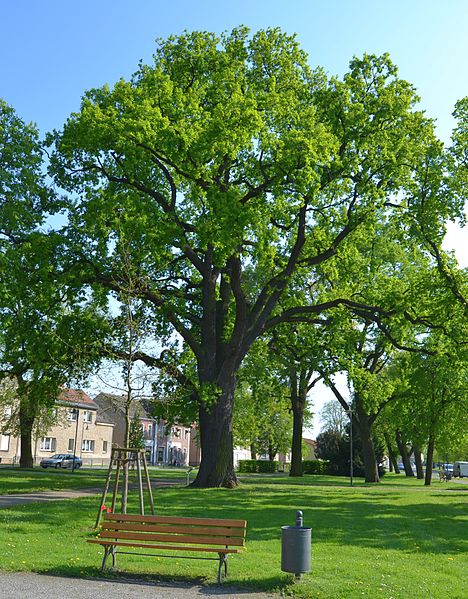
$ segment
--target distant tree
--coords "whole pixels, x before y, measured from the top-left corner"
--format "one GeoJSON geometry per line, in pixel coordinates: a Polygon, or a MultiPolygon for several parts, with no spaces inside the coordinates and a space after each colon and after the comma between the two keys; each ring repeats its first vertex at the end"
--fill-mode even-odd
{"type": "Polygon", "coordinates": [[[6,103],[0,100],[0,376],[0,380],[6,381],[14,388],[15,399],[12,403],[15,417],[9,419],[8,426],[20,435],[21,443],[20,467],[33,467],[32,434],[37,417],[50,411],[63,385],[75,377],[82,375],[93,359],[91,349],[83,349],[88,337],[99,335],[99,316],[82,294],[72,297],[71,291],[63,281],[59,283],[55,280],[54,271],[59,269],[60,235],[44,229],[47,215],[58,211],[64,206],[47,185],[43,174],[42,153],[37,130],[34,126],[25,124],[6,103]]]}
{"type": "Polygon", "coordinates": [[[327,431],[335,433],[339,438],[344,436],[346,426],[349,421],[348,417],[342,406],[336,400],[332,400],[325,403],[319,414],[322,425],[321,430],[322,432],[327,431]]]}
{"type": "Polygon", "coordinates": [[[144,433],[140,418],[137,413],[135,415],[131,420],[129,434],[129,443],[128,447],[135,449],[145,449],[144,433]]]}
{"type": "MultiPolygon", "coordinates": [[[[336,430],[325,430],[318,435],[316,441],[316,454],[319,459],[329,460],[328,473],[335,475],[346,476],[350,474],[350,424],[345,427],[344,435],[340,435],[336,430]]],[[[357,476],[365,476],[366,474],[363,456],[363,449],[359,431],[353,430],[353,474],[357,476]]],[[[375,437],[373,441],[375,449],[379,476],[383,475],[385,471],[383,465],[383,461],[384,451],[383,447],[375,437]]]]}
{"type": "Polygon", "coordinates": [[[250,447],[252,459],[256,459],[258,455],[267,454],[272,461],[278,453],[287,453],[290,449],[292,420],[289,408],[287,382],[278,368],[270,353],[266,344],[258,343],[240,371],[240,382],[236,391],[236,398],[233,422],[233,432],[236,445],[250,447]]]}

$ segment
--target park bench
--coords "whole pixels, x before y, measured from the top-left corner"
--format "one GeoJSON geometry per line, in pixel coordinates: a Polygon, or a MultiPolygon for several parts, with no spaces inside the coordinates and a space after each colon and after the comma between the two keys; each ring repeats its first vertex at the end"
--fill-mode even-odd
{"type": "Polygon", "coordinates": [[[170,557],[211,560],[218,560],[218,583],[222,584],[222,578],[227,576],[227,559],[229,554],[239,553],[244,546],[246,529],[246,520],[155,516],[105,513],[99,537],[87,541],[102,545],[104,549],[101,571],[104,570],[108,557],[112,556],[112,567],[116,566],[116,553],[142,555],[158,557],[170,557]],[[143,553],[128,549],[148,549],[160,551],[165,553],[143,553]],[[206,557],[200,553],[215,553],[218,557],[206,557]],[[198,555],[179,555],[182,553],[193,553],[198,555]],[[177,552],[177,554],[165,555],[171,551],[177,552]]]}

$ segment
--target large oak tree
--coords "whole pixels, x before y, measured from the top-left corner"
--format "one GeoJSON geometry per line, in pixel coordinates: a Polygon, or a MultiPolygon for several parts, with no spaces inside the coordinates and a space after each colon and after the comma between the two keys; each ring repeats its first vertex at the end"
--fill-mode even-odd
{"type": "Polygon", "coordinates": [[[138,358],[172,375],[189,390],[190,400],[198,404],[202,461],[194,486],[236,485],[232,454],[232,414],[237,371],[253,342],[267,330],[282,322],[315,321],[320,313],[340,305],[359,306],[373,314],[379,309],[339,293],[323,304],[310,292],[306,306],[290,301],[279,308],[278,303],[298,273],[307,273],[307,280],[313,280],[316,270],[339,254],[343,242],[362,226],[368,227],[392,211],[398,211],[403,227],[408,214],[417,212],[415,176],[429,150],[439,151],[431,123],[415,107],[417,98],[411,85],[400,79],[388,56],[355,58],[343,80],[327,79],[321,69],[311,70],[295,39],[277,30],[261,31],[252,36],[242,27],[219,37],[209,33],[189,33],[158,42],[153,64],[140,66],[131,79],[86,92],[79,112],[71,115],[63,128],[49,139],[55,146],[51,162],[55,181],[71,193],[66,271],[75,275],[77,281],[118,294],[125,288],[125,275],[119,263],[122,248],[130,248],[139,276],[135,295],[145,301],[166,333],[174,331],[191,353],[197,375],[191,378],[168,353],[141,353],[138,358]]]}

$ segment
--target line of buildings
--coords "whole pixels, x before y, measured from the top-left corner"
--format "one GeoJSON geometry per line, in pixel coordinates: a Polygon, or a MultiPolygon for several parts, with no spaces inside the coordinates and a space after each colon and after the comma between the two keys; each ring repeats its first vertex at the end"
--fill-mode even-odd
{"type": "MultiPolygon", "coordinates": [[[[103,393],[99,394],[93,399],[83,391],[67,389],[62,391],[56,403],[55,423],[44,433],[36,435],[33,439],[33,455],[35,464],[54,454],[72,453],[81,458],[84,466],[105,466],[109,464],[112,446],[124,447],[126,419],[125,414],[125,397],[103,393]]],[[[130,407],[130,420],[137,419],[141,427],[148,461],[151,465],[198,466],[201,459],[201,452],[197,442],[197,430],[195,425],[187,426],[176,424],[170,426],[149,416],[139,401],[133,401],[130,407]]],[[[12,415],[12,408],[6,408],[0,415],[0,462],[4,464],[18,464],[20,459],[20,437],[7,432],[1,432],[8,420],[12,415]]],[[[239,460],[251,458],[250,450],[237,447],[234,451],[234,462],[236,467],[239,460]]],[[[313,454],[313,445],[308,450],[309,456],[303,459],[310,459],[313,454]]],[[[281,462],[289,461],[289,456],[278,456],[281,462]]],[[[311,440],[304,439],[307,445],[314,444],[311,440]]]]}
{"type": "MultiPolygon", "coordinates": [[[[35,463],[39,463],[41,459],[59,453],[73,453],[82,459],[83,465],[94,466],[104,466],[109,464],[112,445],[123,446],[125,435],[125,422],[124,397],[102,393],[98,394],[94,399],[81,390],[63,390],[57,401],[55,424],[44,434],[37,435],[33,440],[33,454],[35,463]]],[[[164,465],[199,465],[200,452],[196,443],[195,427],[176,425],[169,427],[149,416],[139,402],[132,402],[130,413],[130,419],[137,418],[142,428],[146,452],[149,463],[164,465]]],[[[20,437],[3,431],[0,435],[0,462],[10,464],[20,463],[20,437]]],[[[12,408],[6,408],[0,416],[0,431],[12,414],[12,408]]]]}

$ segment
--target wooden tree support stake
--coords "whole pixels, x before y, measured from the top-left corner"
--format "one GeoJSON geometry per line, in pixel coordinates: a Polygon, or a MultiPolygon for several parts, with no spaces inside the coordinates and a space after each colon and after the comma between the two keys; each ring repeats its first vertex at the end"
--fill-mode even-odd
{"type": "Polygon", "coordinates": [[[154,502],[148,468],[144,449],[125,448],[113,447],[111,451],[111,458],[105,484],[100,503],[95,525],[95,530],[99,527],[108,492],[111,485],[113,466],[116,465],[112,494],[111,512],[115,512],[117,500],[121,470],[123,470],[123,477],[121,507],[121,513],[126,513],[129,487],[128,482],[129,466],[136,466],[140,513],[144,516],[144,495],[141,464],[145,474],[145,480],[150,504],[151,514],[154,515],[154,502]]]}

